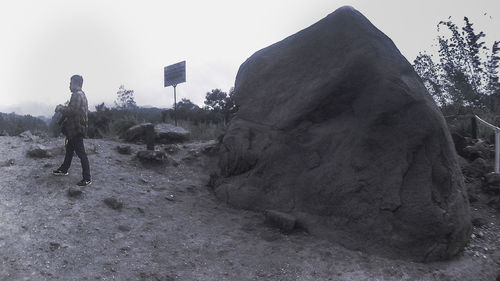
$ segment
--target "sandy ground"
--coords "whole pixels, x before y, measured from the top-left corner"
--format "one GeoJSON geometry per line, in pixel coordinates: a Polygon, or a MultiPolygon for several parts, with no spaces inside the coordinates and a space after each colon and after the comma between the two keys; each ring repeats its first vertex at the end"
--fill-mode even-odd
{"type": "Polygon", "coordinates": [[[473,204],[473,216],[480,216],[488,222],[481,227],[474,227],[474,237],[464,252],[451,261],[426,264],[387,259],[346,249],[331,241],[324,240],[302,231],[286,234],[264,223],[264,217],[261,213],[234,209],[217,201],[207,186],[212,161],[203,151],[211,142],[178,145],[179,151],[171,155],[172,159],[168,165],[157,167],[146,167],[133,156],[145,146],[132,145],[133,155],[120,155],[115,148],[122,143],[105,140],[85,140],[93,176],[93,184],[82,189],[83,193],[80,197],[68,197],[68,188],[77,188],[75,183],[81,179],[81,167],[76,156],[68,176],[58,177],[51,175],[51,171],[59,166],[63,159],[62,151],[63,139],[0,137],[0,280],[424,280],[496,280],[500,272],[500,217],[497,211],[480,202],[473,204]],[[28,158],[25,153],[35,144],[41,144],[60,152],[49,158],[28,158]],[[108,197],[122,204],[122,208],[114,209],[104,202],[108,197]]]}

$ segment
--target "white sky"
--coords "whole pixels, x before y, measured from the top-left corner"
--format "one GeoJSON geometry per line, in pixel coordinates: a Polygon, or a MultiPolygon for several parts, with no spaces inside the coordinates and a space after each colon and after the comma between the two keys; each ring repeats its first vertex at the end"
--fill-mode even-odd
{"type": "Polygon", "coordinates": [[[430,50],[437,35],[436,23],[449,17],[461,26],[464,16],[468,16],[477,30],[485,31],[489,48],[493,40],[500,40],[500,0],[377,0],[354,0],[348,1],[326,0],[166,0],[160,1],[144,0],[138,1],[74,0],[0,0],[0,111],[51,116],[55,106],[69,99],[69,78],[74,74],[82,74],[90,109],[102,102],[112,105],[121,84],[134,91],[137,104],[169,108],[173,103],[173,87],[163,88],[163,67],[186,59],[187,82],[177,86],[177,101],[185,97],[202,106],[206,92],[217,87],[228,92],[234,81],[239,66],[255,52],[313,24],[343,5],[351,5],[362,13],[391,39],[411,63],[419,51],[430,50]]]}

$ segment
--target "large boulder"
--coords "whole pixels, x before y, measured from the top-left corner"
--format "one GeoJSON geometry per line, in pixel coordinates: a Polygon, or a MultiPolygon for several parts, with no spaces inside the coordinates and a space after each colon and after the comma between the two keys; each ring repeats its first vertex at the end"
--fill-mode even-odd
{"type": "Polygon", "coordinates": [[[156,124],[154,128],[156,136],[156,141],[163,144],[169,144],[183,142],[189,140],[190,136],[190,132],[181,127],[175,126],[171,124],[163,123],[159,123],[161,124],[156,124]]]}
{"type": "Polygon", "coordinates": [[[368,21],[362,14],[350,7],[342,7],[312,26],[255,53],[240,66],[235,83],[235,100],[239,110],[232,120],[220,146],[219,179],[213,180],[215,193],[219,198],[236,207],[258,210],[272,209],[293,215],[301,225],[318,235],[323,235],[348,247],[391,257],[406,258],[422,261],[446,259],[458,253],[470,239],[471,227],[468,200],[453,144],[445,120],[412,67],[401,54],[391,40],[368,21]]]}
{"type": "Polygon", "coordinates": [[[147,127],[149,126],[153,126],[153,124],[151,123],[142,123],[133,126],[126,130],[121,137],[125,140],[131,142],[136,141],[143,140],[145,136],[147,127]]]}
{"type": "Polygon", "coordinates": [[[154,125],[151,123],[143,123],[133,126],[126,130],[122,136],[123,139],[130,142],[139,141],[144,141],[146,138],[146,132],[148,127],[154,126],[155,142],[165,144],[180,143],[189,140],[190,136],[190,132],[185,129],[184,128],[165,123],[161,123],[154,125]]]}

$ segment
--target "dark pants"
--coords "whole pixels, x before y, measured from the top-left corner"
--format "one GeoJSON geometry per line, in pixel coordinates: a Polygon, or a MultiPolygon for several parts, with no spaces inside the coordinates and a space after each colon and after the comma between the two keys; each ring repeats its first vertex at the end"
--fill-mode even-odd
{"type": "Polygon", "coordinates": [[[77,156],[80,158],[82,167],[82,175],[84,180],[91,180],[90,171],[89,161],[87,155],[85,151],[83,140],[83,136],[79,135],[68,139],[67,141],[65,158],[63,163],[59,169],[66,172],[70,167],[72,160],[74,152],[76,152],[77,156]]]}

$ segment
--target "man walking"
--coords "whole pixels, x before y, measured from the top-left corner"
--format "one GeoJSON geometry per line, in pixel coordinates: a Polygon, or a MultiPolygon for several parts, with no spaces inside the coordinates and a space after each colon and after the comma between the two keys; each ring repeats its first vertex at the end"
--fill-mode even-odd
{"type": "Polygon", "coordinates": [[[64,161],[62,165],[58,169],[53,171],[53,175],[67,175],[70,167],[74,152],[75,152],[81,161],[83,179],[76,184],[80,186],[86,186],[91,184],[90,167],[88,158],[84,146],[83,139],[87,132],[88,122],[88,103],[85,94],[82,90],[83,78],[79,75],[72,75],[70,82],[71,98],[69,103],[67,106],[59,105],[56,108],[56,112],[60,112],[62,116],[60,122],[63,134],[66,136],[66,151],[64,161]]]}

